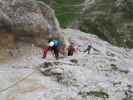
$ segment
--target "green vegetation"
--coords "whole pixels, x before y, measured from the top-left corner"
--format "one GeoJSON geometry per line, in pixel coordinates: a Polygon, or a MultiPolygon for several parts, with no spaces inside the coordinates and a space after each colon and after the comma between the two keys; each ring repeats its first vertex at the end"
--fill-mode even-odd
{"type": "Polygon", "coordinates": [[[115,0],[99,0],[101,1],[96,1],[94,4],[84,11],[80,18],[79,26],[80,30],[94,34],[107,41],[115,45],[124,47],[133,48],[133,34],[132,36],[133,28],[133,1],[129,0],[123,0],[121,1],[119,0],[119,2],[115,0]]]}
{"type": "Polygon", "coordinates": [[[82,3],[86,0],[41,0],[43,1],[52,7],[55,11],[55,13],[60,23],[61,27],[70,27],[68,26],[76,27],[73,25],[75,25],[81,30],[88,33],[88,32],[94,34],[107,41],[115,45],[128,48],[133,48],[133,34],[132,36],[133,28],[133,1],[131,0],[103,0],[97,1],[97,0],[87,8],[83,11],[82,9],[86,7],[82,3]]]}
{"type": "Polygon", "coordinates": [[[91,91],[87,94],[92,95],[93,95],[97,97],[105,98],[109,98],[109,95],[107,93],[100,91],[91,91]]]}
{"type": "Polygon", "coordinates": [[[55,11],[57,17],[62,27],[66,27],[72,24],[74,21],[75,20],[80,16],[80,12],[83,5],[82,6],[82,2],[85,0],[48,0],[50,1],[46,0],[41,0],[43,1],[50,5],[55,11]]]}
{"type": "Polygon", "coordinates": [[[106,93],[102,91],[92,91],[88,92],[80,92],[79,94],[83,96],[81,97],[85,97],[84,98],[88,96],[93,96],[102,98],[106,99],[104,98],[109,98],[109,95],[106,93]]]}

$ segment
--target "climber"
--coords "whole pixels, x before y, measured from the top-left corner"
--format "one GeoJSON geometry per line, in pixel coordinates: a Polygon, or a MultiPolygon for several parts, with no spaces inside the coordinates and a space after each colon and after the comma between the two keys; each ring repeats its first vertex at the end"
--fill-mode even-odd
{"type": "Polygon", "coordinates": [[[88,52],[89,55],[90,53],[90,51],[92,47],[93,46],[89,45],[88,46],[84,51],[84,52],[88,52]]]}
{"type": "Polygon", "coordinates": [[[49,40],[48,43],[49,43],[47,48],[44,48],[43,55],[42,59],[43,58],[46,58],[47,56],[48,51],[51,50],[51,52],[53,52],[56,59],[60,58],[59,57],[59,51],[60,47],[63,43],[63,41],[54,39],[55,40],[49,40]]]}
{"type": "Polygon", "coordinates": [[[74,43],[72,42],[71,42],[68,48],[68,56],[72,56],[75,51],[76,51],[74,47],[74,43]]]}
{"type": "Polygon", "coordinates": [[[88,47],[84,50],[84,52],[88,52],[89,55],[91,50],[92,48],[94,51],[101,52],[95,48],[91,45],[89,43],[88,47]]]}

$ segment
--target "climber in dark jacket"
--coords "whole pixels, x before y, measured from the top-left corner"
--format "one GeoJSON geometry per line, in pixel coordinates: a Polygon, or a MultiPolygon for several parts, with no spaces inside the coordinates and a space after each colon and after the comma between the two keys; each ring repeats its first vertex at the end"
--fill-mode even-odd
{"type": "Polygon", "coordinates": [[[91,50],[92,48],[94,51],[101,52],[95,48],[91,45],[89,43],[88,47],[84,50],[84,52],[88,52],[89,55],[91,50]]]}
{"type": "Polygon", "coordinates": [[[84,52],[88,52],[89,55],[90,53],[90,51],[92,47],[93,46],[89,45],[88,46],[84,51],[84,52]]]}
{"type": "Polygon", "coordinates": [[[59,57],[59,49],[63,42],[60,40],[49,40],[49,44],[47,48],[44,48],[43,57],[44,58],[48,57],[47,56],[48,51],[50,50],[55,53],[54,54],[54,55],[57,60],[59,57]]]}

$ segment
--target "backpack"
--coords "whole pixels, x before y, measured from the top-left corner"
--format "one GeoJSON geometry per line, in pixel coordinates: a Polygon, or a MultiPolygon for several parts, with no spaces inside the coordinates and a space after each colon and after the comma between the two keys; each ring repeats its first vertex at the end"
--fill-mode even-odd
{"type": "Polygon", "coordinates": [[[54,41],[54,46],[57,47],[63,44],[63,41],[59,40],[52,40],[53,43],[54,41]]]}

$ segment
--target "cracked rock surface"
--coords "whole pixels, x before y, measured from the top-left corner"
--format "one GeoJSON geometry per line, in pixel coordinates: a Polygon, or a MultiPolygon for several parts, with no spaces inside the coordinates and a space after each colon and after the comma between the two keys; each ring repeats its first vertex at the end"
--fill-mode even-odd
{"type": "Polygon", "coordinates": [[[76,46],[80,47],[80,52],[77,52],[71,57],[60,58],[59,60],[55,60],[51,55],[50,52],[47,59],[41,59],[42,53],[40,48],[34,47],[34,53],[29,54],[24,53],[31,49],[26,47],[20,48],[21,54],[22,57],[0,64],[0,100],[132,100],[133,98],[133,68],[133,49],[128,49],[120,48],[113,46],[107,42],[104,41],[93,35],[86,34],[80,31],[76,30],[69,29],[65,29],[64,31],[66,38],[72,37],[70,38],[74,41],[76,41],[76,46]],[[96,49],[91,49],[90,54],[82,52],[86,47],[89,43],[96,49]]]}

